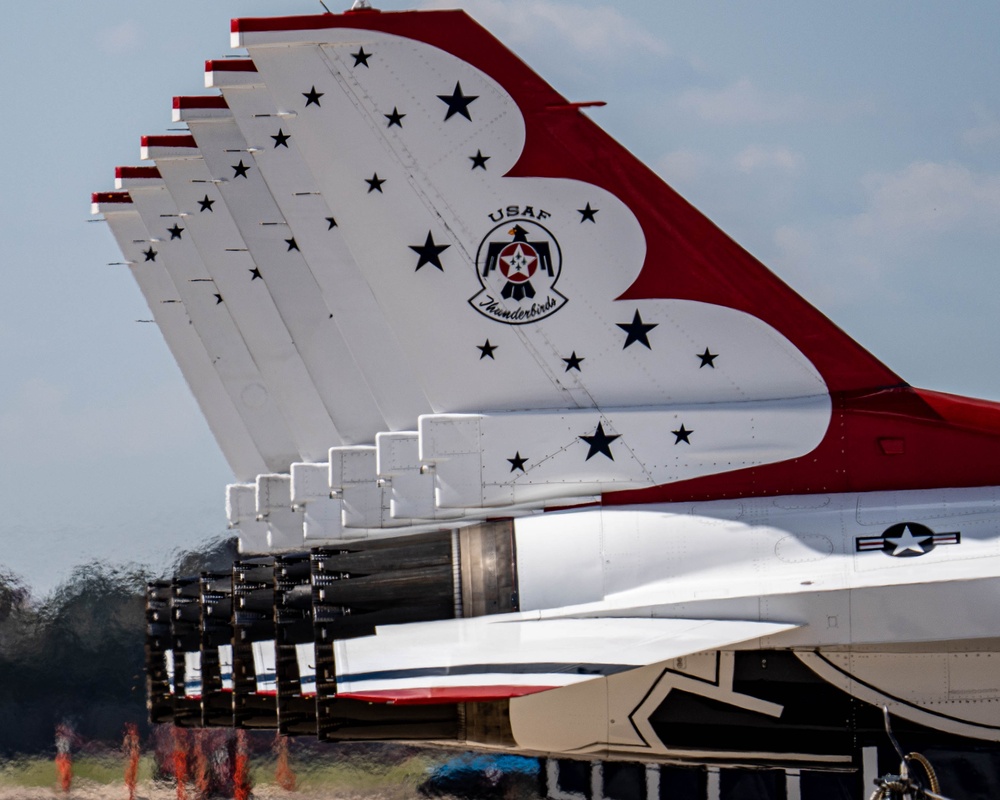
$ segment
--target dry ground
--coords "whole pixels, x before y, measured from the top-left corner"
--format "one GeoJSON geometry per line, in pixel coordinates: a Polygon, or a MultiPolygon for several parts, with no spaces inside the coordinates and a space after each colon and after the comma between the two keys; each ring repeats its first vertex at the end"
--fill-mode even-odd
{"type": "MultiPolygon", "coordinates": [[[[274,785],[274,762],[268,759],[259,759],[252,767],[251,776],[254,786],[252,797],[256,800],[407,800],[418,797],[417,787],[425,778],[430,758],[418,756],[392,765],[350,761],[334,762],[293,763],[298,783],[296,791],[288,791],[274,785]]],[[[54,764],[51,760],[34,758],[14,763],[0,764],[0,800],[130,800],[123,778],[123,764],[121,758],[81,759],[74,761],[74,777],[70,791],[65,793],[58,789],[54,764]]],[[[178,800],[178,791],[172,782],[152,781],[152,761],[147,755],[140,764],[136,800],[178,800]]],[[[189,784],[185,800],[197,800],[197,791],[189,784]]]]}
{"type": "MultiPolygon", "coordinates": [[[[128,800],[129,796],[124,786],[112,786],[91,781],[80,780],[75,783],[68,794],[51,787],[0,787],[0,800],[128,800]]],[[[317,793],[308,790],[289,792],[276,787],[263,787],[254,790],[252,797],[256,800],[402,800],[417,797],[413,787],[392,788],[360,793],[347,790],[342,793],[335,789],[327,789],[317,793]]],[[[136,795],[136,800],[177,800],[177,790],[172,786],[144,783],[139,786],[136,795]]],[[[196,796],[190,789],[186,796],[191,800],[196,796]]]]}

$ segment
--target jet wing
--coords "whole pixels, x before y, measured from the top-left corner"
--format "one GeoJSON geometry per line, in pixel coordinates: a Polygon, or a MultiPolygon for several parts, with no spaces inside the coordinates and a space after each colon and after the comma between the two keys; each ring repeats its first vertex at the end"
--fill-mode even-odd
{"type": "Polygon", "coordinates": [[[334,642],[338,697],[398,704],[425,704],[498,700],[546,691],[702,651],[723,648],[752,639],[776,634],[797,627],[793,624],[740,620],[712,620],[625,618],[528,619],[518,614],[383,627],[376,630],[376,635],[334,642]]]}

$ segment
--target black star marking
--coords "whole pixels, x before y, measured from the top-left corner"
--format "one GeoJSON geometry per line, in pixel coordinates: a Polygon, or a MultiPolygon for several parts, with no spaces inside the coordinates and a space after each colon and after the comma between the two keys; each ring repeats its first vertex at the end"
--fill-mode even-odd
{"type": "Polygon", "coordinates": [[[213,296],[216,298],[216,303],[217,305],[223,303],[223,298],[221,294],[217,293],[213,296]]]}
{"type": "Polygon", "coordinates": [[[627,348],[633,343],[638,342],[644,345],[647,349],[651,349],[647,335],[652,329],[658,326],[658,323],[648,324],[643,323],[639,312],[637,309],[631,323],[624,324],[620,323],[616,325],[628,334],[623,349],[627,348]]]}
{"type": "Polygon", "coordinates": [[[401,114],[395,106],[391,114],[384,114],[388,121],[387,127],[391,127],[395,125],[402,128],[402,120],[407,114],[401,114]]]}
{"type": "Polygon", "coordinates": [[[333,228],[337,227],[337,223],[335,217],[328,217],[324,219],[328,222],[328,230],[332,230],[333,228]]]}
{"type": "Polygon", "coordinates": [[[177,223],[171,228],[167,229],[171,236],[171,240],[178,239],[182,239],[182,233],[185,229],[180,227],[177,223]]]}
{"type": "Polygon", "coordinates": [[[238,165],[233,165],[232,167],[234,170],[234,178],[238,177],[242,177],[245,179],[249,179],[247,174],[250,168],[250,167],[244,164],[242,158],[238,165]]]}
{"type": "Polygon", "coordinates": [[[589,221],[596,224],[596,213],[598,213],[599,209],[593,209],[588,201],[584,209],[578,209],[578,211],[581,215],[581,222],[589,221]]]}
{"type": "Polygon", "coordinates": [[[375,172],[372,179],[364,179],[369,185],[368,193],[374,191],[378,191],[379,193],[383,193],[381,186],[386,182],[386,179],[380,179],[375,172]]]}
{"type": "Polygon", "coordinates": [[[519,451],[516,451],[515,457],[506,459],[512,465],[510,472],[514,472],[516,470],[520,470],[521,472],[525,472],[525,464],[527,459],[525,457],[521,457],[519,451]]]}
{"type": "Polygon", "coordinates": [[[251,281],[259,279],[263,279],[259,268],[255,267],[255,268],[249,271],[252,275],[251,281]]]}
{"type": "Polygon", "coordinates": [[[674,445],[683,442],[690,445],[689,437],[693,432],[693,430],[689,430],[685,428],[683,423],[678,430],[670,431],[676,437],[674,445]]]}
{"type": "Polygon", "coordinates": [[[472,169],[481,168],[487,170],[486,163],[492,156],[484,156],[481,152],[481,150],[477,150],[477,155],[468,157],[473,162],[472,169]]]}
{"type": "Polygon", "coordinates": [[[306,107],[314,104],[318,107],[321,107],[319,100],[325,93],[318,92],[313,84],[310,91],[302,94],[306,99],[306,107]]]}
{"type": "Polygon", "coordinates": [[[357,53],[353,53],[351,54],[355,60],[354,66],[356,67],[362,65],[369,69],[368,59],[374,54],[365,52],[363,46],[362,46],[357,53]]]}
{"type": "Polygon", "coordinates": [[[565,373],[573,369],[578,371],[582,371],[580,365],[584,358],[576,355],[575,351],[573,351],[570,357],[561,359],[566,363],[565,373]]]}
{"type": "Polygon", "coordinates": [[[148,250],[144,251],[145,261],[148,262],[152,261],[155,262],[157,253],[151,246],[148,250]]]}
{"type": "Polygon", "coordinates": [[[207,194],[202,200],[198,201],[201,207],[200,209],[200,213],[206,211],[213,212],[214,214],[212,207],[215,201],[210,199],[207,194]]]}
{"type": "Polygon", "coordinates": [[[288,246],[288,252],[295,250],[296,251],[300,250],[294,237],[289,239],[284,240],[288,246]]]}
{"type": "Polygon", "coordinates": [[[585,460],[590,460],[590,458],[599,453],[603,454],[611,460],[615,460],[610,450],[610,444],[621,435],[607,435],[603,429],[603,425],[600,421],[594,434],[590,436],[580,436],[579,438],[586,442],[589,446],[589,451],[585,460]]]}
{"type": "Polygon", "coordinates": [[[409,246],[409,248],[418,254],[419,258],[416,270],[417,271],[425,265],[430,264],[443,271],[443,267],[440,261],[440,256],[443,251],[449,248],[450,244],[440,245],[434,243],[432,232],[429,231],[424,244],[419,246],[409,246]]]}
{"type": "Polygon", "coordinates": [[[714,359],[718,357],[718,354],[711,354],[707,346],[703,354],[696,354],[701,359],[701,363],[699,369],[707,365],[714,369],[714,359]]]}
{"type": "Polygon", "coordinates": [[[488,357],[495,360],[494,351],[499,348],[491,344],[488,338],[483,346],[475,346],[481,350],[480,360],[486,357],[488,357]]]}
{"type": "Polygon", "coordinates": [[[270,136],[275,141],[274,148],[281,146],[286,148],[288,148],[287,141],[291,138],[290,135],[284,134],[282,128],[279,128],[278,134],[270,136]]]}
{"type": "Polygon", "coordinates": [[[445,122],[457,113],[471,121],[471,117],[469,112],[468,107],[479,96],[464,95],[461,89],[460,82],[456,82],[455,89],[451,95],[438,95],[438,98],[448,105],[448,110],[445,117],[445,122]]]}

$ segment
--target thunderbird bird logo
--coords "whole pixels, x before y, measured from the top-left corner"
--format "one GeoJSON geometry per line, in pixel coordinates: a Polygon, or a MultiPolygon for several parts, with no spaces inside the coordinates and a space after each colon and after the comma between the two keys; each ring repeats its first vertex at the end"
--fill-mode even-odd
{"type": "Polygon", "coordinates": [[[480,245],[476,258],[477,272],[482,288],[469,302],[479,312],[497,321],[507,324],[527,324],[538,321],[554,313],[566,303],[567,299],[554,289],[561,271],[561,251],[552,233],[538,223],[525,219],[506,221],[489,232],[480,245]]]}

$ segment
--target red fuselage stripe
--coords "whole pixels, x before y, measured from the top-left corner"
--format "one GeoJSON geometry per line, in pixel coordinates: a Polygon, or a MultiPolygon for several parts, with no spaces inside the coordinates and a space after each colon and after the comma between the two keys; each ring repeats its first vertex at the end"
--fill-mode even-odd
{"type": "Polygon", "coordinates": [[[421,689],[376,690],[351,693],[338,693],[337,697],[372,702],[401,705],[419,705],[490,701],[495,701],[547,691],[558,687],[550,686],[502,686],[491,686],[429,687],[421,689]]]}

